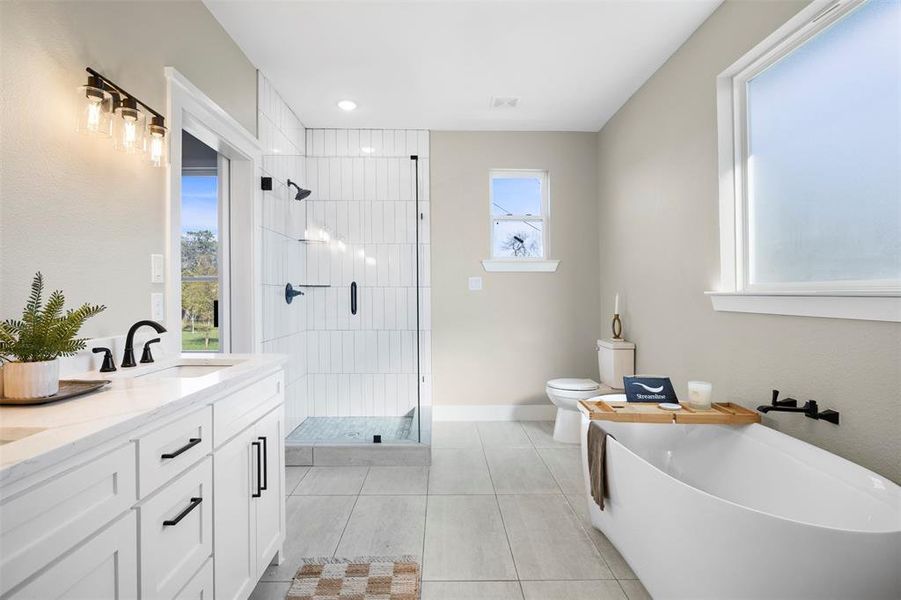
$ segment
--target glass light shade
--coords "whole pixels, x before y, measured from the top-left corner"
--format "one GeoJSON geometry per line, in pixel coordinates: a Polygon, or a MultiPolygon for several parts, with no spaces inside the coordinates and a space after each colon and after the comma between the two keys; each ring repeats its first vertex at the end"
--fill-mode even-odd
{"type": "Polygon", "coordinates": [[[117,150],[130,154],[140,153],[144,151],[144,140],[146,124],[146,118],[143,112],[138,109],[133,99],[125,98],[116,110],[115,128],[114,128],[115,146],[117,150]]]}
{"type": "Polygon", "coordinates": [[[160,124],[161,119],[154,117],[148,126],[145,138],[146,150],[148,159],[151,165],[156,167],[160,167],[166,165],[167,155],[167,151],[166,128],[160,124]]]}
{"type": "Polygon", "coordinates": [[[104,89],[89,84],[77,87],[77,95],[80,106],[76,129],[80,134],[108,137],[112,135],[112,124],[113,102],[112,95],[104,89]]]}

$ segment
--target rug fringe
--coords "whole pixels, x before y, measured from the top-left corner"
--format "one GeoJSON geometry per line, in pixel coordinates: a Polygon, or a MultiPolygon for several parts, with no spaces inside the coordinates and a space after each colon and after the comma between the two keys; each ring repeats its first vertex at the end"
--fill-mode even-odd
{"type": "Polygon", "coordinates": [[[419,563],[418,557],[411,555],[400,555],[398,556],[360,556],[351,558],[337,557],[314,557],[301,559],[302,564],[340,564],[363,563],[411,562],[419,563]]]}

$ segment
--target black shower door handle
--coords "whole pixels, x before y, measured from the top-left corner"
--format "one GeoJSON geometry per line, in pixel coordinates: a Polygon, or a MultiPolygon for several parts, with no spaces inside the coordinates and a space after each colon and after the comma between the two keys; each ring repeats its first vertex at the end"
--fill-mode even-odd
{"type": "Polygon", "coordinates": [[[356,316],[357,312],[357,285],[355,281],[351,283],[350,290],[350,296],[351,314],[356,316]]]}

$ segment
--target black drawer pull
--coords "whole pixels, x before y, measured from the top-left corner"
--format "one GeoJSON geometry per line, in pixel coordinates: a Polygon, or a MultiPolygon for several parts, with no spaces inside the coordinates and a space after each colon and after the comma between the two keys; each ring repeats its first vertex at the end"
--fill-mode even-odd
{"type": "Polygon", "coordinates": [[[164,521],[162,526],[175,526],[202,502],[202,497],[192,497],[189,506],[185,509],[173,519],[164,521]]]}
{"type": "Polygon", "coordinates": [[[188,450],[202,442],[201,438],[190,438],[188,443],[182,447],[173,452],[169,453],[165,453],[161,455],[161,459],[171,459],[175,458],[188,450]]]}
{"type": "Polygon", "coordinates": [[[357,312],[357,285],[355,281],[351,283],[350,290],[351,314],[356,316],[357,312]]]}
{"type": "Polygon", "coordinates": [[[261,497],[261,492],[262,490],[260,476],[261,478],[261,445],[259,441],[255,441],[250,444],[256,448],[257,454],[256,458],[257,466],[257,488],[256,492],[252,493],[252,497],[255,498],[261,497]]]}
{"type": "Polygon", "coordinates": [[[264,435],[257,438],[262,441],[262,449],[261,451],[263,459],[262,470],[262,483],[259,487],[260,491],[267,490],[268,484],[268,468],[267,445],[267,439],[264,435]]]}

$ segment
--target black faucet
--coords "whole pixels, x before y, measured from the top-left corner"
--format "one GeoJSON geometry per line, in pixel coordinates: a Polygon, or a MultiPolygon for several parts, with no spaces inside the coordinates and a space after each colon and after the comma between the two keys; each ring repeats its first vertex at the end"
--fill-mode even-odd
{"type": "Polygon", "coordinates": [[[159,333],[163,333],[168,330],[160,324],[151,320],[141,320],[132,325],[128,331],[126,339],[126,343],[123,360],[121,364],[122,368],[132,367],[136,366],[133,344],[134,342],[134,335],[138,329],[144,326],[149,326],[155,329],[159,333]]]}
{"type": "Polygon", "coordinates": [[[809,418],[817,420],[825,420],[838,426],[840,413],[830,409],[819,411],[818,405],[815,400],[808,400],[803,407],[797,408],[797,400],[791,398],[787,398],[783,400],[778,400],[779,390],[773,390],[771,405],[764,405],[758,406],[757,410],[765,414],[769,412],[782,412],[803,413],[809,418]]]}

